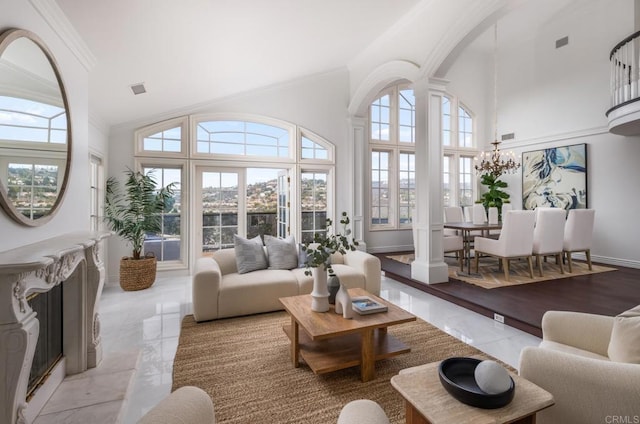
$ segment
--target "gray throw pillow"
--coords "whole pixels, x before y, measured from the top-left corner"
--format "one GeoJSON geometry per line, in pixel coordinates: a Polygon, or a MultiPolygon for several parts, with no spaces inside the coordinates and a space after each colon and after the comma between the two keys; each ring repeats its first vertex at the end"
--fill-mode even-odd
{"type": "Polygon", "coordinates": [[[289,270],[298,267],[298,258],[295,240],[293,236],[290,236],[284,239],[281,239],[267,235],[265,235],[265,245],[266,245],[269,269],[282,269],[289,270]]]}
{"type": "Polygon", "coordinates": [[[260,236],[257,236],[252,239],[246,239],[234,234],[234,243],[237,269],[239,274],[242,274],[253,271],[267,268],[267,261],[260,236]]]}

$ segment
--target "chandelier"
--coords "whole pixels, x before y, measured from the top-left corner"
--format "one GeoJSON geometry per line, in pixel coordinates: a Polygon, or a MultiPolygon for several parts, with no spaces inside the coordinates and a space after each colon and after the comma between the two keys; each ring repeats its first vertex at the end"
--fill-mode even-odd
{"type": "MultiPolygon", "coordinates": [[[[489,173],[497,178],[506,173],[514,173],[519,169],[520,164],[516,162],[515,156],[513,152],[501,153],[498,146],[501,142],[496,139],[491,143],[494,147],[492,152],[482,152],[480,156],[480,163],[476,163],[475,166],[476,171],[480,174],[489,173]]],[[[478,160],[477,156],[474,160],[478,160]]]]}
{"type": "Polygon", "coordinates": [[[494,146],[492,152],[482,152],[479,157],[474,157],[476,173],[481,174],[489,173],[497,178],[506,173],[514,173],[519,169],[520,165],[516,160],[515,155],[511,151],[505,154],[501,153],[499,147],[501,141],[498,141],[497,116],[497,22],[494,26],[494,140],[491,144],[494,146]]]}

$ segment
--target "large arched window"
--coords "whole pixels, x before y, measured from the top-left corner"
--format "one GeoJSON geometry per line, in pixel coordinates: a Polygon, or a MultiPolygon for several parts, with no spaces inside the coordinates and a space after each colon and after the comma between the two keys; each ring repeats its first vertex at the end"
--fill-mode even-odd
{"type": "Polygon", "coordinates": [[[411,212],[415,204],[415,98],[413,90],[405,85],[398,85],[385,89],[371,104],[369,110],[370,123],[369,162],[370,168],[369,229],[376,230],[411,228],[411,212]]]}
{"type": "Polygon", "coordinates": [[[192,251],[193,259],[219,249],[233,247],[235,234],[245,237],[270,235],[282,237],[294,235],[298,241],[311,241],[315,233],[325,231],[325,218],[334,216],[333,201],[334,146],[319,135],[290,123],[265,117],[233,114],[209,114],[177,118],[140,129],[136,133],[136,164],[140,169],[153,171],[160,186],[174,181],[177,188],[171,207],[163,216],[163,234],[148,235],[144,250],[152,250],[161,261],[159,266],[167,268],[189,265],[186,252],[192,251]]]}
{"type": "Polygon", "coordinates": [[[469,206],[474,203],[475,195],[475,175],[473,169],[473,159],[477,154],[477,150],[475,137],[473,113],[453,95],[447,95],[442,97],[442,141],[444,153],[443,162],[443,206],[469,206]]]}

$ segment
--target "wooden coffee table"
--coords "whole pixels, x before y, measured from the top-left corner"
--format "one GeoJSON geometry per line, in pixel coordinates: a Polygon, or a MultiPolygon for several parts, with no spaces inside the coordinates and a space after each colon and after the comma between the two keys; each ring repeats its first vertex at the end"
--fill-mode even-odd
{"type": "Polygon", "coordinates": [[[387,305],[389,311],[366,315],[355,314],[354,319],[344,319],[341,314],[335,314],[333,307],[327,312],[319,313],[311,310],[311,295],[304,295],[280,298],[282,304],[291,317],[291,325],[284,325],[283,329],[291,341],[291,356],[294,367],[298,367],[300,356],[317,375],[360,365],[362,382],[371,381],[375,376],[375,362],[390,357],[409,352],[410,348],[386,332],[389,326],[415,321],[416,317],[408,312],[362,289],[350,289],[348,293],[352,296],[369,296],[378,301],[387,305]]]}
{"type": "Polygon", "coordinates": [[[509,423],[532,424],[536,422],[536,413],[554,404],[553,395],[529,381],[513,373],[509,373],[515,382],[515,392],[513,400],[504,407],[495,409],[483,409],[470,406],[459,401],[446,391],[439,379],[438,370],[440,362],[436,362],[402,371],[391,379],[391,385],[405,398],[406,424],[443,424],[447,423],[466,424],[488,424],[509,423]]]}

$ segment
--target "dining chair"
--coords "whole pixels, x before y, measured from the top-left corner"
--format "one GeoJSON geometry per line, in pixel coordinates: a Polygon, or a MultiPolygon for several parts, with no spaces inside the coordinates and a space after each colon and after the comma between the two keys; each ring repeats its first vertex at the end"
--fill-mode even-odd
{"type": "Polygon", "coordinates": [[[479,260],[481,255],[486,255],[500,258],[504,269],[505,280],[509,282],[509,265],[511,259],[524,258],[528,261],[530,278],[533,278],[532,254],[533,246],[533,238],[535,215],[534,211],[523,210],[513,211],[507,212],[503,220],[502,230],[498,239],[487,238],[483,237],[475,237],[474,243],[475,249],[475,272],[478,273],[479,260]]]}
{"type": "Polygon", "coordinates": [[[443,238],[444,253],[451,253],[455,252],[458,259],[459,263],[460,270],[464,269],[463,268],[464,248],[463,237],[459,235],[445,235],[443,238]]]}
{"type": "Polygon", "coordinates": [[[504,217],[505,213],[510,210],[513,210],[513,205],[510,203],[503,203],[501,209],[501,216],[504,217]]]}
{"type": "MultiPolygon", "coordinates": [[[[448,223],[455,222],[464,222],[464,216],[462,207],[458,206],[450,206],[444,208],[444,223],[450,222],[448,223]]],[[[458,230],[448,229],[444,229],[444,235],[459,235],[458,230]]]]}
{"type": "Polygon", "coordinates": [[[585,254],[589,270],[592,270],[591,252],[595,214],[595,210],[591,209],[569,209],[565,227],[563,247],[563,251],[566,256],[570,274],[572,271],[572,258],[571,254],[574,252],[585,252],[585,254]]]}
{"type": "Polygon", "coordinates": [[[565,223],[566,219],[566,210],[558,208],[536,208],[536,214],[535,225],[533,235],[533,248],[532,252],[536,259],[536,264],[538,268],[540,277],[543,277],[543,273],[542,260],[548,256],[556,256],[556,264],[559,265],[561,273],[564,273],[562,261],[565,223]]]}
{"type": "Polygon", "coordinates": [[[475,224],[480,224],[485,223],[488,221],[486,211],[484,207],[484,205],[477,203],[473,205],[472,214],[473,221],[471,221],[475,224]]]}

